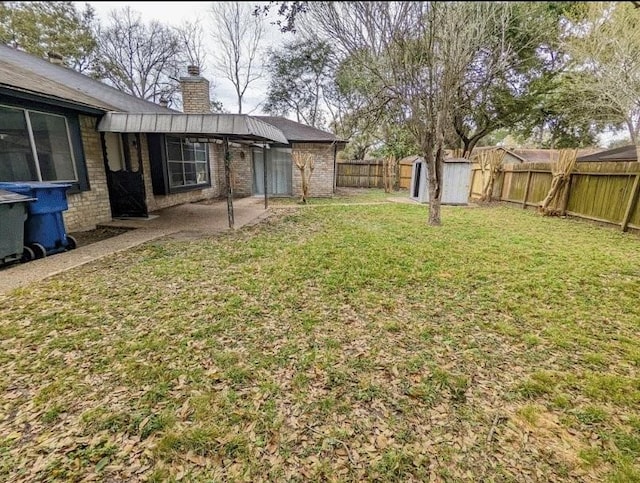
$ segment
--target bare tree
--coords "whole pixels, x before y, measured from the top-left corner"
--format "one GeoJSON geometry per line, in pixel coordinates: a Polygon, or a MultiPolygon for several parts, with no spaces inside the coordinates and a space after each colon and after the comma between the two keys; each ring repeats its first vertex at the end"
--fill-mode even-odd
{"type": "Polygon", "coordinates": [[[222,75],[232,83],[235,89],[238,102],[238,113],[242,114],[243,98],[249,85],[263,76],[263,67],[260,61],[260,45],[264,35],[264,29],[261,17],[253,15],[253,9],[250,3],[230,2],[214,2],[211,8],[214,25],[212,36],[215,43],[215,67],[222,75]]]}
{"type": "Polygon", "coordinates": [[[454,108],[454,94],[464,86],[466,73],[486,35],[490,34],[487,19],[508,5],[488,3],[442,2],[309,2],[307,14],[320,32],[343,54],[344,62],[351,64],[351,71],[356,79],[354,86],[368,101],[368,106],[360,112],[371,118],[383,119],[389,113],[402,113],[406,125],[426,162],[429,182],[429,225],[441,225],[440,208],[445,135],[451,126],[454,108]]]}
{"type": "Polygon", "coordinates": [[[631,142],[635,144],[639,162],[640,160],[640,27],[640,9],[634,8],[631,2],[597,2],[584,4],[585,14],[584,20],[575,22],[572,36],[567,40],[566,47],[572,58],[573,69],[569,77],[574,95],[574,102],[580,103],[585,115],[591,120],[600,120],[625,125],[628,130],[631,142]]]}
{"type": "Polygon", "coordinates": [[[142,21],[140,14],[133,11],[128,7],[111,12],[108,25],[97,34],[100,67],[98,75],[115,87],[134,96],[154,102],[159,102],[162,97],[171,101],[179,88],[178,79],[183,65],[181,41],[174,30],[156,21],[147,24],[142,21]]]}
{"type": "Polygon", "coordinates": [[[181,49],[181,55],[184,62],[188,65],[194,65],[199,67],[202,74],[205,70],[206,58],[206,54],[204,46],[204,31],[200,19],[193,22],[189,21],[185,21],[179,26],[174,28],[179,41],[181,49]]]}

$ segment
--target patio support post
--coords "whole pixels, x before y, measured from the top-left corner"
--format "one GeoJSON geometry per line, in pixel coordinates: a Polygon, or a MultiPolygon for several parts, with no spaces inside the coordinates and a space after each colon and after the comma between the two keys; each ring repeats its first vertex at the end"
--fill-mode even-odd
{"type": "Polygon", "coordinates": [[[268,193],[267,184],[268,180],[267,171],[267,153],[266,144],[263,144],[263,173],[264,199],[265,211],[268,207],[268,193]]]}
{"type": "Polygon", "coordinates": [[[233,229],[234,227],[233,197],[233,190],[231,182],[231,156],[229,150],[229,142],[227,137],[224,137],[223,141],[224,151],[224,158],[225,178],[227,194],[227,202],[228,216],[229,228],[233,229]]]}

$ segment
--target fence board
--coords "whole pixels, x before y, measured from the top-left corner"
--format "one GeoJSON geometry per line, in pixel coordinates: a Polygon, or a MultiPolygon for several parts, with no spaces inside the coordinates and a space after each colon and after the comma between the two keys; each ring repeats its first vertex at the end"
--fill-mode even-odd
{"type": "MultiPolygon", "coordinates": [[[[640,162],[608,162],[606,163],[579,163],[572,175],[568,191],[561,193],[556,209],[563,209],[566,205],[566,214],[587,219],[621,225],[628,208],[630,210],[629,227],[640,230],[640,200],[632,199],[633,186],[637,173],[640,173],[640,162]]],[[[519,165],[508,165],[504,167],[501,200],[523,204],[525,206],[539,206],[549,190],[552,178],[550,163],[524,163],[519,165]],[[531,176],[526,203],[523,203],[528,176],[531,176]]],[[[475,170],[473,176],[478,176],[479,170],[475,170]]],[[[494,193],[500,193],[494,186],[494,193]]]]}
{"type": "Polygon", "coordinates": [[[375,188],[384,188],[383,167],[382,161],[372,160],[356,160],[345,162],[337,163],[336,168],[336,187],[375,188]]]}
{"type": "Polygon", "coordinates": [[[605,176],[590,176],[586,174],[576,174],[572,177],[571,194],[568,203],[568,211],[580,213],[589,216],[607,220],[617,223],[621,223],[629,198],[634,177],[627,175],[605,176]]]}
{"type": "Polygon", "coordinates": [[[403,164],[399,166],[399,187],[402,189],[409,189],[410,184],[412,175],[412,165],[403,164]]]}

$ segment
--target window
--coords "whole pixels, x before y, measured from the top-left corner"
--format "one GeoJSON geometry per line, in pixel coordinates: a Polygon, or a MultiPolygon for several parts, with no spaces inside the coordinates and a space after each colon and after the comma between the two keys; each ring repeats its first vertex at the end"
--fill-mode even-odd
{"type": "Polygon", "coordinates": [[[206,143],[195,143],[189,142],[185,139],[166,136],[166,141],[169,183],[170,188],[176,188],[208,184],[209,180],[208,161],[208,149],[206,143]]]}
{"type": "Polygon", "coordinates": [[[4,106],[0,106],[0,181],[59,181],[74,182],[78,180],[73,151],[71,144],[67,120],[64,116],[60,115],[4,106]]]}

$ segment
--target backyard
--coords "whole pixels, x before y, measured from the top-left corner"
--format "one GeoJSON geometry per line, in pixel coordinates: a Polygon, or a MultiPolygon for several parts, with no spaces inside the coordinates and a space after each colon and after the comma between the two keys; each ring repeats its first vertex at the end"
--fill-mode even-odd
{"type": "MultiPolygon", "coordinates": [[[[215,237],[187,241],[159,240],[0,297],[0,481],[124,481],[305,481],[640,481],[640,237],[581,221],[544,217],[511,206],[443,208],[443,227],[426,227],[426,207],[400,203],[340,205],[300,207],[283,204],[267,222],[215,237]]],[[[369,196],[366,201],[383,201],[384,197],[369,196]]]]}

